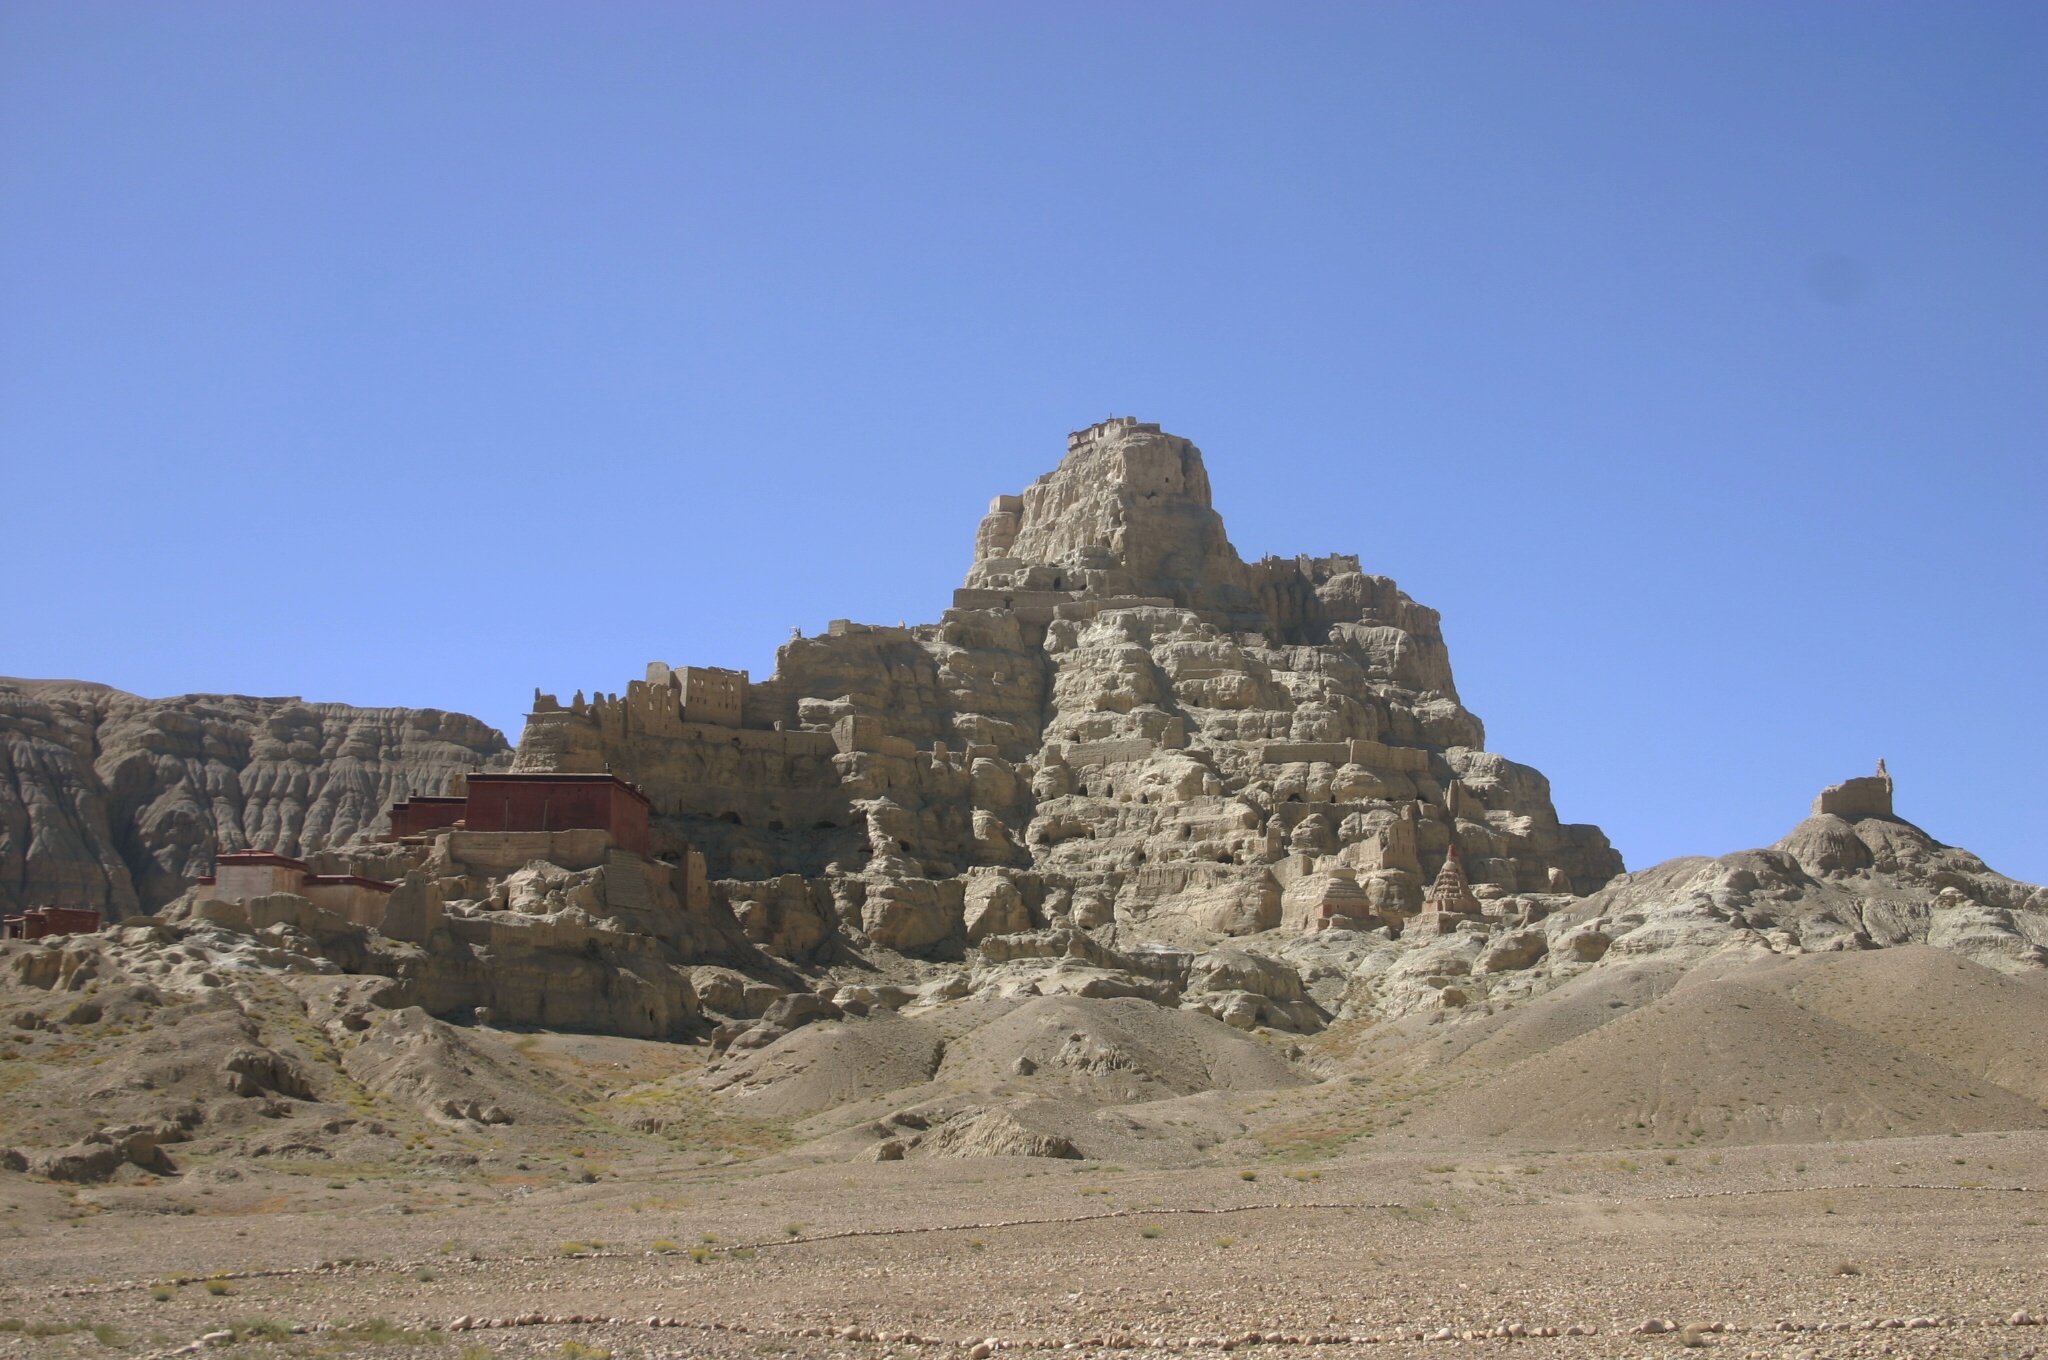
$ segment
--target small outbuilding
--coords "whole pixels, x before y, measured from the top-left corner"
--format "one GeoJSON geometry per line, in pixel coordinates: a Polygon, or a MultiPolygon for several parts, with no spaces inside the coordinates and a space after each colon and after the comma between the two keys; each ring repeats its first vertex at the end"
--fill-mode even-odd
{"type": "Polygon", "coordinates": [[[387,902],[396,885],[356,875],[316,875],[304,862],[263,851],[238,851],[216,855],[216,875],[200,878],[201,898],[238,903],[281,892],[297,895],[358,925],[374,928],[382,924],[387,902]]]}
{"type": "Polygon", "coordinates": [[[27,909],[20,915],[0,918],[0,926],[6,938],[37,939],[49,936],[95,933],[101,928],[101,914],[95,909],[37,907],[27,909]]]}

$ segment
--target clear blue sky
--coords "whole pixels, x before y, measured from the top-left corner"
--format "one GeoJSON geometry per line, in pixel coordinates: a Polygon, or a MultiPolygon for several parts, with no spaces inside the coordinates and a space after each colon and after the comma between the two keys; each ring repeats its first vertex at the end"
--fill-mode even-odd
{"type": "Polygon", "coordinates": [[[2048,669],[2048,8],[2037,4],[746,4],[4,3],[0,22],[0,674],[89,678],[150,695],[209,690],[469,710],[516,735],[531,690],[621,689],[651,658],[767,670],[792,625],[935,619],[967,566],[979,514],[1057,462],[1066,431],[1114,413],[1158,421],[1202,445],[1232,537],[1243,554],[1350,551],[1443,613],[1462,690],[1499,751],[1547,771],[1565,817],[1602,823],[1633,865],[1770,842],[1822,786],[1889,758],[1905,815],[2017,876],[2048,881],[2043,675],[2048,669]]]}

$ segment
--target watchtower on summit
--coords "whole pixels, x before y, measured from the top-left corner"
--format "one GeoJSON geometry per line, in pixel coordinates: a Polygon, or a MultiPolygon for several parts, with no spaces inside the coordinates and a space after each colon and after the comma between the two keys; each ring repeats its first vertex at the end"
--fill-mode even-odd
{"type": "Polygon", "coordinates": [[[1875,775],[1848,779],[1841,784],[1827,787],[1815,799],[1812,809],[1814,815],[1832,814],[1853,821],[1864,817],[1893,818],[1894,784],[1883,759],[1878,759],[1875,775]]]}

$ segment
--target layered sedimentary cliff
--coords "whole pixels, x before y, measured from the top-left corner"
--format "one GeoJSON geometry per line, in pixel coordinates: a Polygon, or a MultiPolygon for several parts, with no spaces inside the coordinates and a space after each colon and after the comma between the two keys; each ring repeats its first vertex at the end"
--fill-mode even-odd
{"type": "Polygon", "coordinates": [[[1485,750],[1482,723],[1460,703],[1436,614],[1347,556],[1242,561],[1227,538],[1196,446],[1147,424],[1117,419],[1072,435],[1062,463],[1018,496],[999,496],[980,526],[968,579],[938,623],[908,628],[835,623],[826,636],[790,640],[771,679],[745,686],[743,702],[698,721],[689,672],[658,664],[621,694],[538,699],[518,752],[521,769],[616,771],[654,800],[657,851],[700,850],[760,944],[801,960],[843,924],[877,945],[908,952],[934,952],[1037,924],[1090,929],[1116,923],[1150,939],[1246,934],[1333,916],[1391,924],[1421,909],[1423,888],[1455,844],[1481,899],[1592,893],[1623,868],[1597,827],[1560,823],[1542,774],[1485,750]]]}
{"type": "MultiPolygon", "coordinates": [[[[2009,879],[1897,816],[1886,771],[1831,787],[1776,846],[1627,872],[1597,828],[1560,823],[1541,774],[1491,753],[1455,688],[1437,615],[1346,556],[1241,561],[1223,531],[1196,448],[1149,425],[1117,420],[1074,435],[1060,466],[982,521],[968,578],[939,622],[910,628],[840,624],[784,646],[772,678],[657,663],[619,694],[538,696],[515,760],[495,733],[460,715],[203,696],[150,702],[92,685],[0,682],[0,885],[17,900],[161,911],[94,935],[0,942],[0,997],[40,1029],[126,1020],[169,1001],[248,1017],[280,1004],[323,1027],[348,1077],[446,1127],[554,1126],[587,1117],[486,1056],[504,1024],[710,1042],[715,1059],[693,1085],[632,1095],[678,1102],[669,1115],[634,1106],[633,1127],[657,1130],[705,1094],[750,1117],[852,1112],[812,1149],[825,1156],[1143,1156],[1174,1164],[1246,1129],[1232,1110],[1194,1137],[1186,1102],[1147,1115],[1146,1104],[1193,1093],[1448,1072],[1439,1127],[1553,1137],[1798,1140],[1843,1127],[1890,1132],[2039,1126],[2040,1074],[2004,1050],[2040,1027],[2038,978],[2048,971],[2048,890],[2009,879]],[[1896,1039],[1926,1027],[1885,1006],[1905,996],[1931,1016],[1935,983],[1976,996],[1995,1040],[1942,1050],[2005,1091],[1875,1058],[1847,1080],[1809,1004],[1896,1039]],[[467,773],[512,765],[531,773],[621,774],[651,800],[651,847],[642,855],[641,801],[606,780],[502,781],[531,788],[603,785],[611,812],[519,828],[479,796],[386,838],[383,810],[402,794],[445,794],[467,773]],[[282,850],[307,865],[228,861],[219,881],[176,890],[212,865],[216,847],[282,850]],[[1746,1075],[1805,1043],[1810,1062],[1765,1099],[1746,1075]],[[375,909],[353,916],[335,881],[375,893],[375,909]]],[[[226,1092],[191,1118],[230,1131],[305,1097],[289,1056],[220,1030],[226,1092]]],[[[156,1067],[141,1084],[104,1087],[75,1122],[81,1143],[35,1164],[114,1167],[101,1127],[154,1118],[156,1067]]]]}
{"type": "Polygon", "coordinates": [[[0,679],[0,905],[13,912],[28,906],[90,907],[116,918],[151,910],[177,897],[197,876],[211,872],[215,851],[253,848],[300,856],[345,843],[360,833],[382,829],[384,810],[395,797],[443,793],[467,771],[505,765],[511,754],[502,735],[472,717],[430,709],[367,709],[289,699],[199,694],[153,701],[94,683],[0,679]]]}

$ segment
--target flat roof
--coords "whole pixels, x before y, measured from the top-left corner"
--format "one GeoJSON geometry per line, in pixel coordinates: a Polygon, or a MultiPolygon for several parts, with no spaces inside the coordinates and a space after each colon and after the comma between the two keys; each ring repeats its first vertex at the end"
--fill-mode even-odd
{"type": "Polygon", "coordinates": [[[514,783],[567,784],[607,783],[616,785],[644,803],[652,802],[634,785],[612,773],[530,772],[471,773],[467,778],[472,787],[479,783],[514,783]]]}
{"type": "Polygon", "coordinates": [[[313,871],[303,862],[271,852],[250,850],[216,853],[216,864],[243,865],[274,864],[296,869],[309,874],[313,871]]]}

